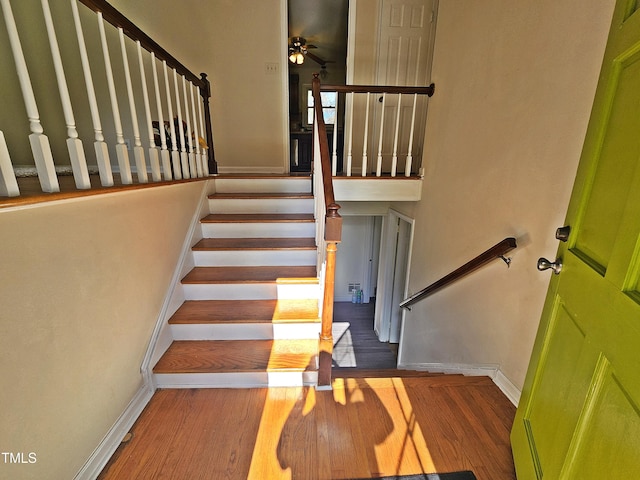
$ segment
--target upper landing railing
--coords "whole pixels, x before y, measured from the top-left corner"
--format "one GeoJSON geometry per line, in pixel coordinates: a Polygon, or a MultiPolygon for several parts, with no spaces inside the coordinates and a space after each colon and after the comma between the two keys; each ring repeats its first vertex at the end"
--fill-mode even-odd
{"type": "MultiPolygon", "coordinates": [[[[434,94],[435,84],[423,87],[348,85],[321,85],[320,90],[324,92],[336,92],[340,95],[344,95],[343,100],[335,103],[337,111],[344,104],[344,145],[338,145],[338,135],[333,135],[332,155],[332,174],[347,176],[373,176],[380,177],[384,175],[410,177],[420,173],[426,121],[427,99],[434,94]]],[[[338,119],[341,112],[336,111],[335,118],[338,119]]]]}
{"type": "Polygon", "coordinates": [[[209,105],[210,86],[205,74],[195,75],[104,0],[80,0],[31,2],[0,0],[8,42],[0,42],[0,67],[7,71],[15,69],[16,75],[4,74],[1,87],[6,100],[0,118],[0,197],[17,197],[21,193],[15,176],[31,171],[37,173],[42,191],[47,193],[60,191],[58,174],[73,173],[76,189],[91,189],[89,173],[99,173],[101,187],[114,186],[114,173],[119,174],[119,182],[123,185],[204,177],[217,171],[213,151],[209,105]],[[93,152],[84,154],[86,142],[93,142],[93,152]],[[133,166],[129,155],[133,153],[133,166]]]}

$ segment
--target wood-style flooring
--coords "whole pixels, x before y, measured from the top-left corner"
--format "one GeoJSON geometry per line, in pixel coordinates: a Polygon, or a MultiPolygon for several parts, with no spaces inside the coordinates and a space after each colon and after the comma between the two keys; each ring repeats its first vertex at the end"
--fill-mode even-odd
{"type": "Polygon", "coordinates": [[[206,389],[158,390],[132,429],[132,439],[121,445],[98,478],[102,480],[123,479],[291,479],[297,480],[367,478],[407,474],[472,470],[479,480],[512,480],[516,478],[508,440],[515,409],[488,377],[466,377],[455,375],[435,375],[409,378],[356,378],[334,379],[332,391],[317,391],[309,387],[257,389],[206,389]]]}
{"type": "Polygon", "coordinates": [[[341,344],[337,338],[336,351],[349,345],[356,367],[334,367],[333,391],[319,391],[308,387],[257,389],[204,389],[158,390],[132,429],[132,438],[121,445],[98,478],[102,480],[137,479],[289,479],[298,480],[367,478],[409,474],[473,470],[478,480],[512,480],[516,479],[509,443],[509,434],[516,409],[488,377],[467,377],[395,370],[395,354],[388,344],[379,342],[373,331],[374,304],[335,303],[334,322],[349,325],[339,330],[351,341],[341,344]]]}

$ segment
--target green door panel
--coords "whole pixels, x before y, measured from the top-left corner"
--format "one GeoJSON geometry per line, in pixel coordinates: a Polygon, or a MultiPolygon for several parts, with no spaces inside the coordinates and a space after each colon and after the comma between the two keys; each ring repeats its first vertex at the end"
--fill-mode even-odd
{"type": "Polygon", "coordinates": [[[518,479],[640,479],[640,14],[637,0],[620,0],[616,5],[591,118],[566,219],[571,228],[570,240],[559,247],[558,256],[563,262],[562,272],[552,277],[511,437],[518,479]]]}

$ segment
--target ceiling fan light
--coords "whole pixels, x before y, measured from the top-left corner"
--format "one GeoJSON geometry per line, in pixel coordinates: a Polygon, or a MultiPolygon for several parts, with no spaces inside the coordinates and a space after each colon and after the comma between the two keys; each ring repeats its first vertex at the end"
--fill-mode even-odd
{"type": "Polygon", "coordinates": [[[304,60],[304,56],[301,52],[297,52],[296,55],[296,64],[300,65],[303,64],[304,60]]]}

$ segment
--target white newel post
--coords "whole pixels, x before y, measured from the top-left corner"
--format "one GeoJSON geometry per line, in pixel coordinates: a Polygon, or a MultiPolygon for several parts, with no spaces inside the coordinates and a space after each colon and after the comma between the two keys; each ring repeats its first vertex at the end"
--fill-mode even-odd
{"type": "Polygon", "coordinates": [[[182,179],[180,163],[180,156],[177,147],[177,141],[171,95],[168,74],[168,69],[166,61],[163,61],[164,77],[165,86],[168,109],[169,122],[170,128],[170,135],[172,143],[171,154],[171,160],[173,167],[174,175],[176,180],[182,179]]]}
{"type": "Polygon", "coordinates": [[[195,160],[198,178],[203,176],[202,159],[200,151],[199,136],[199,130],[197,120],[197,116],[194,97],[194,85],[189,81],[190,98],[192,117],[194,150],[195,156],[195,160]]]}
{"type": "Polygon", "coordinates": [[[0,129],[0,195],[12,197],[20,195],[19,189],[11,161],[3,132],[0,129]]]}
{"type": "Polygon", "coordinates": [[[91,188],[87,164],[82,142],[78,137],[78,133],[76,128],[74,115],[63,65],[51,12],[48,0],[41,0],[47,33],[49,42],[64,116],[67,129],[67,139],[66,141],[75,182],[77,189],[87,189],[91,188]]]}
{"type": "Polygon", "coordinates": [[[155,95],[159,129],[160,141],[161,141],[160,154],[162,164],[162,168],[165,180],[172,180],[172,175],[170,161],[170,156],[166,142],[166,134],[164,126],[164,119],[159,85],[155,53],[150,52],[155,95]]]}
{"type": "Polygon", "coordinates": [[[382,96],[381,111],[381,115],[379,135],[378,151],[376,167],[376,176],[380,178],[382,171],[382,163],[383,159],[382,152],[384,129],[385,106],[386,100],[386,93],[383,93],[382,96]]]}
{"type": "Polygon", "coordinates": [[[413,141],[415,125],[415,120],[417,104],[417,99],[418,95],[414,94],[413,102],[412,115],[410,130],[410,134],[408,146],[408,153],[406,158],[405,169],[405,176],[408,177],[411,175],[412,161],[412,155],[413,141]]]}
{"type": "Polygon", "coordinates": [[[123,184],[133,184],[128,152],[124,138],[119,109],[112,68],[104,26],[104,20],[101,12],[97,12],[97,16],[106,73],[107,81],[113,116],[116,135],[116,154],[120,172],[121,180],[123,184]]]}
{"type": "Polygon", "coordinates": [[[140,72],[143,97],[143,101],[145,112],[145,116],[147,124],[147,131],[149,142],[149,157],[152,176],[153,181],[161,181],[161,176],[159,154],[158,149],[155,144],[148,91],[145,71],[143,61],[141,42],[136,40],[139,68],[140,72]]]}
{"type": "Polygon", "coordinates": [[[185,179],[190,178],[190,175],[188,163],[188,157],[186,149],[184,129],[181,105],[177,75],[176,69],[173,69],[174,88],[175,92],[177,116],[178,122],[178,128],[180,143],[180,156],[182,172],[185,179]]]}
{"type": "Polygon", "coordinates": [[[48,137],[44,135],[34,94],[24,55],[9,0],[0,0],[4,16],[11,48],[29,121],[31,133],[29,139],[38,175],[42,190],[47,193],[60,191],[48,137]]]}
{"type": "Polygon", "coordinates": [[[128,59],[126,49],[124,33],[122,28],[118,28],[119,37],[125,77],[125,81],[128,97],[132,125],[134,137],[134,144],[133,149],[138,179],[139,183],[148,183],[148,176],[146,166],[146,161],[144,155],[144,150],[142,146],[136,109],[132,83],[128,59]]]}
{"type": "Polygon", "coordinates": [[[401,105],[402,99],[402,94],[399,92],[397,101],[396,120],[395,126],[394,141],[392,159],[391,176],[395,178],[397,171],[397,164],[398,156],[397,154],[400,125],[401,105]]]}
{"type": "Polygon", "coordinates": [[[368,143],[369,116],[370,108],[370,92],[367,92],[366,99],[365,121],[364,130],[363,146],[362,165],[362,170],[361,174],[363,177],[367,175],[368,163],[367,153],[368,143]]]}
{"type": "Polygon", "coordinates": [[[95,91],[88,56],[86,45],[78,11],[77,0],[70,0],[80,53],[81,60],[92,120],[94,132],[94,148],[96,155],[96,159],[102,186],[108,187],[114,185],[107,144],[104,140],[95,91]]]}
{"type": "Polygon", "coordinates": [[[182,84],[184,107],[184,116],[186,121],[188,154],[190,177],[192,178],[196,178],[197,172],[195,161],[196,161],[195,156],[192,138],[192,132],[190,115],[186,84],[187,82],[184,76],[181,76],[182,80],[182,84]]]}

